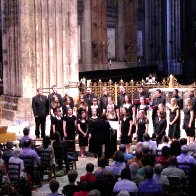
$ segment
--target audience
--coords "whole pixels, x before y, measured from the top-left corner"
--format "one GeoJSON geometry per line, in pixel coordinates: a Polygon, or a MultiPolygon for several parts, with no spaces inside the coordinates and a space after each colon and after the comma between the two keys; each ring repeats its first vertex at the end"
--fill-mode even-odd
{"type": "Polygon", "coordinates": [[[91,163],[87,163],[86,166],[86,173],[87,171],[86,175],[80,177],[80,182],[84,181],[84,180],[88,182],[88,183],[92,183],[96,182],[96,177],[93,173],[94,169],[94,165],[91,163]]]}
{"type": "Polygon", "coordinates": [[[121,171],[126,167],[126,165],[124,161],[124,157],[122,152],[118,150],[114,153],[113,158],[113,162],[108,166],[106,166],[106,169],[113,172],[114,175],[117,176],[117,177],[121,175],[121,171]]]}
{"type": "Polygon", "coordinates": [[[157,147],[158,150],[163,150],[161,149],[165,146],[170,147],[169,140],[168,136],[164,135],[162,138],[162,143],[158,145],[158,149],[157,147]]]}
{"type": "Polygon", "coordinates": [[[177,159],[175,157],[171,157],[169,160],[169,165],[166,169],[165,167],[162,172],[161,173],[161,174],[166,176],[169,177],[178,177],[182,179],[185,178],[185,174],[183,170],[179,168],[177,168],[177,159]]]}
{"type": "Polygon", "coordinates": [[[139,185],[138,190],[138,192],[143,193],[163,193],[163,188],[161,184],[162,183],[156,182],[153,178],[153,167],[151,166],[146,166],[145,168],[145,172],[146,180],[142,181],[139,185]]]}
{"type": "Polygon", "coordinates": [[[162,175],[161,173],[163,169],[163,166],[159,163],[157,163],[154,167],[154,173],[153,178],[155,181],[160,183],[164,186],[169,186],[169,181],[167,177],[167,176],[162,175]]]}
{"type": "Polygon", "coordinates": [[[63,191],[62,189],[63,194],[65,194],[67,196],[73,196],[74,192],[78,192],[80,190],[78,185],[75,184],[76,180],[78,176],[78,174],[76,170],[69,170],[67,174],[69,183],[63,187],[63,191]]]}
{"type": "Polygon", "coordinates": [[[75,192],[73,196],[88,196],[89,186],[89,182],[88,182],[85,180],[84,180],[80,182],[79,185],[80,191],[79,192],[75,192]]]}
{"type": "Polygon", "coordinates": [[[144,133],[143,136],[144,141],[143,142],[143,146],[148,146],[151,151],[152,149],[152,152],[155,156],[157,147],[157,142],[150,139],[150,135],[148,133],[144,133]]]}
{"type": "Polygon", "coordinates": [[[124,144],[120,144],[119,146],[119,150],[123,153],[124,157],[124,161],[128,162],[127,161],[129,160],[134,158],[134,157],[130,152],[129,154],[126,150],[126,145],[124,144]]]}
{"type": "Polygon", "coordinates": [[[13,142],[9,142],[9,140],[6,144],[6,150],[4,150],[2,157],[3,160],[5,165],[8,166],[8,163],[11,156],[13,156],[13,145],[14,147],[13,142]]]}
{"type": "Polygon", "coordinates": [[[90,191],[89,190],[88,196],[101,196],[101,194],[99,190],[95,189],[94,189],[90,191]]]}
{"type": "Polygon", "coordinates": [[[59,183],[56,179],[52,179],[50,182],[49,186],[52,193],[52,194],[47,195],[50,196],[64,196],[64,194],[59,194],[58,191],[59,187],[59,183]]]}
{"type": "Polygon", "coordinates": [[[113,192],[117,193],[123,190],[125,190],[131,193],[134,193],[138,191],[138,190],[137,186],[135,182],[130,181],[131,177],[131,174],[129,168],[124,168],[121,173],[121,180],[115,183],[117,184],[114,185],[113,192]]]}
{"type": "Polygon", "coordinates": [[[138,164],[139,168],[143,167],[142,166],[142,160],[141,162],[142,158],[142,148],[138,147],[138,149],[136,146],[135,158],[131,159],[127,161],[128,165],[133,163],[134,162],[138,164]]]}
{"type": "Polygon", "coordinates": [[[138,174],[138,171],[139,167],[137,163],[135,162],[133,162],[133,163],[129,165],[129,167],[131,175],[131,181],[135,182],[137,186],[138,186],[140,182],[144,180],[144,177],[138,174]]]}
{"type": "Polygon", "coordinates": [[[31,142],[30,140],[26,140],[25,139],[23,148],[21,152],[21,156],[30,156],[34,158],[35,162],[36,165],[40,165],[40,158],[37,153],[36,151],[31,148],[31,142]]]}
{"type": "Polygon", "coordinates": [[[170,148],[168,146],[164,146],[162,149],[162,154],[156,158],[156,163],[158,163],[163,164],[161,165],[165,168],[169,166],[170,151],[170,148]]]}
{"type": "Polygon", "coordinates": [[[25,140],[29,140],[31,143],[31,147],[35,146],[34,145],[33,139],[29,136],[30,132],[30,128],[26,127],[23,129],[23,134],[25,135],[21,138],[19,146],[20,145],[22,148],[24,146],[24,142],[25,140]]]}

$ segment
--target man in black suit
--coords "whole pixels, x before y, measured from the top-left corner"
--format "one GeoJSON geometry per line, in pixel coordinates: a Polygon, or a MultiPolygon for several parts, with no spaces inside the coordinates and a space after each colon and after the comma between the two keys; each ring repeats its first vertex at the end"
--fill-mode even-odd
{"type": "Polygon", "coordinates": [[[160,89],[156,89],[155,93],[155,97],[153,98],[152,107],[151,105],[152,109],[152,118],[153,126],[154,128],[155,120],[155,119],[157,115],[158,106],[161,102],[165,107],[165,100],[162,96],[162,93],[160,89]]]}
{"type": "Polygon", "coordinates": [[[128,92],[127,94],[125,88],[122,84],[119,88],[120,93],[117,98],[117,105],[119,108],[122,107],[123,104],[125,99],[125,95],[128,95],[128,92]]]}
{"type": "Polygon", "coordinates": [[[104,87],[102,89],[102,96],[100,98],[99,103],[99,107],[101,114],[103,113],[103,109],[106,109],[108,104],[108,98],[109,94],[107,89],[108,88],[104,87]]]}
{"type": "Polygon", "coordinates": [[[97,97],[95,95],[94,93],[93,95],[91,88],[89,87],[87,87],[86,92],[85,96],[84,94],[84,99],[88,106],[89,109],[92,104],[92,99],[97,97]]]}
{"type": "Polygon", "coordinates": [[[37,91],[37,95],[32,98],[32,107],[35,119],[35,123],[36,127],[35,128],[35,132],[36,138],[39,138],[40,136],[40,132],[39,128],[41,124],[41,137],[43,138],[45,136],[45,132],[46,118],[49,113],[49,104],[47,96],[43,95],[43,91],[42,88],[38,88],[37,91]]]}
{"type": "Polygon", "coordinates": [[[52,91],[54,91],[50,94],[48,96],[49,106],[51,104],[53,97],[53,96],[57,96],[61,107],[62,105],[62,99],[61,95],[57,93],[57,87],[58,86],[54,85],[52,87],[52,91]]]}
{"type": "Polygon", "coordinates": [[[140,98],[140,97],[144,97],[145,101],[145,102],[148,106],[149,102],[149,98],[148,100],[149,96],[148,93],[144,91],[144,89],[142,85],[139,85],[136,92],[135,92],[133,96],[134,104],[136,108],[140,105],[140,100],[139,102],[140,98]]]}

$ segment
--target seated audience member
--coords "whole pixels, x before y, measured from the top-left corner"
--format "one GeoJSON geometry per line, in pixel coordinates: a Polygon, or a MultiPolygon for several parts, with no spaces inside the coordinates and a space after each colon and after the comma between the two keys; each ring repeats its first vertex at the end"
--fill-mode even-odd
{"type": "Polygon", "coordinates": [[[146,180],[142,181],[139,185],[138,190],[138,192],[143,193],[163,193],[163,188],[161,184],[162,183],[156,182],[153,178],[153,167],[151,166],[146,166],[145,171],[146,180]]]}
{"type": "Polygon", "coordinates": [[[2,182],[2,185],[6,184],[10,184],[10,182],[6,167],[4,163],[3,162],[2,157],[1,159],[2,155],[1,150],[0,152],[0,171],[2,174],[2,180],[1,178],[2,182]]]}
{"type": "Polygon", "coordinates": [[[153,151],[152,152],[155,156],[157,147],[157,142],[150,139],[150,135],[148,133],[144,133],[143,136],[144,142],[143,140],[143,145],[146,146],[146,145],[150,147],[148,148],[153,151]]]}
{"type": "Polygon", "coordinates": [[[58,168],[59,169],[61,170],[63,167],[63,160],[66,166],[66,170],[68,173],[69,169],[69,166],[67,158],[67,142],[62,140],[61,139],[60,133],[59,132],[55,132],[54,135],[54,140],[52,144],[54,151],[55,160],[58,168]]]}
{"type": "Polygon", "coordinates": [[[96,168],[98,169],[94,172],[94,176],[95,175],[97,179],[101,179],[105,177],[106,176],[110,178],[110,180],[115,179],[115,177],[113,173],[105,168],[107,165],[108,167],[108,159],[105,157],[100,157],[98,161],[98,164],[99,168],[96,168]]]}
{"type": "Polygon", "coordinates": [[[59,194],[58,191],[59,187],[59,183],[56,179],[52,179],[50,182],[49,186],[52,193],[52,194],[47,195],[50,196],[65,196],[63,194],[59,194]]]}
{"type": "Polygon", "coordinates": [[[126,145],[124,144],[120,144],[119,146],[119,150],[123,153],[124,157],[124,159],[127,163],[128,160],[135,158],[134,157],[131,153],[127,153],[126,149],[126,145]]]}
{"type": "Polygon", "coordinates": [[[117,195],[118,196],[130,196],[130,193],[128,191],[122,190],[124,191],[120,191],[117,195]]]}
{"type": "Polygon", "coordinates": [[[75,192],[73,196],[88,196],[89,186],[90,186],[89,182],[88,182],[85,180],[84,180],[80,182],[79,185],[80,191],[79,192],[75,192]]]}
{"type": "Polygon", "coordinates": [[[162,143],[158,145],[158,149],[157,147],[158,150],[163,150],[161,149],[165,146],[170,147],[170,146],[169,142],[168,144],[169,140],[168,136],[164,135],[162,139],[162,143]]]}
{"type": "Polygon", "coordinates": [[[138,191],[138,190],[137,186],[135,182],[130,181],[131,177],[130,171],[129,168],[124,168],[121,173],[121,180],[115,183],[117,184],[114,185],[113,192],[119,192],[123,190],[125,190],[131,193],[131,192],[134,193],[138,191]]]}
{"type": "Polygon", "coordinates": [[[101,196],[101,194],[99,190],[95,189],[94,189],[90,191],[89,190],[88,196],[101,196]]]}
{"type": "MultiPolygon", "coordinates": [[[[188,154],[189,149],[188,146],[189,145],[184,145],[182,146],[181,147],[181,153],[178,157],[177,155],[177,160],[178,164],[181,163],[187,163],[191,164],[196,165],[196,161],[194,157],[188,154]]],[[[183,168],[183,166],[181,167],[180,165],[179,168],[183,168]]]]}
{"type": "Polygon", "coordinates": [[[148,158],[149,162],[150,160],[149,165],[151,165],[153,168],[155,164],[155,155],[153,155],[151,150],[150,149],[148,145],[144,145],[142,151],[142,157],[144,158],[148,158]]]}
{"type": "Polygon", "coordinates": [[[194,141],[188,145],[190,150],[190,151],[195,152],[196,152],[196,141],[194,141]]]}
{"type": "Polygon", "coordinates": [[[178,168],[177,167],[177,159],[175,157],[171,157],[169,160],[169,165],[166,169],[165,167],[161,173],[161,175],[163,175],[169,177],[178,177],[182,179],[185,178],[185,174],[183,170],[178,168]]]}
{"type": "MultiPolygon", "coordinates": [[[[20,177],[22,178],[26,178],[27,175],[24,171],[25,167],[24,169],[24,161],[21,159],[19,157],[21,153],[21,149],[19,148],[17,148],[13,150],[13,155],[11,158],[10,156],[9,163],[15,163],[20,164],[20,177]]],[[[10,167],[9,168],[10,170],[10,167]]]]}
{"type": "Polygon", "coordinates": [[[126,167],[126,165],[124,161],[124,157],[122,152],[118,150],[114,153],[113,158],[113,162],[108,166],[106,166],[107,171],[108,170],[113,172],[112,173],[116,176],[120,176],[121,175],[121,171],[126,167]]]}
{"type": "Polygon", "coordinates": [[[31,148],[31,141],[29,140],[25,140],[24,143],[23,148],[21,152],[21,156],[30,156],[34,158],[35,162],[36,165],[40,165],[40,158],[37,153],[36,151],[31,148]]]}
{"type": "Polygon", "coordinates": [[[87,163],[86,166],[86,173],[87,171],[86,175],[80,177],[80,182],[85,180],[86,181],[89,183],[93,183],[96,182],[96,177],[93,173],[94,169],[94,165],[91,163],[87,163]]]}
{"type": "Polygon", "coordinates": [[[142,155],[142,148],[138,148],[140,147],[136,148],[135,156],[136,157],[127,161],[128,165],[132,164],[134,162],[138,164],[139,168],[143,167],[142,166],[142,161],[141,161],[143,156],[142,155]]]}
{"type": "Polygon", "coordinates": [[[172,143],[170,145],[170,154],[171,156],[175,156],[175,157],[179,155],[180,155],[181,151],[181,146],[179,141],[172,141],[172,143]]]}
{"type": "Polygon", "coordinates": [[[23,130],[24,137],[23,135],[22,139],[21,137],[20,144],[19,143],[20,147],[23,147],[24,146],[24,142],[25,140],[29,140],[31,143],[31,147],[34,147],[34,143],[32,138],[28,135],[30,134],[30,129],[27,127],[26,126],[23,130]]]}
{"type": "Polygon", "coordinates": [[[78,192],[80,190],[78,185],[75,184],[76,180],[78,176],[78,174],[76,170],[69,170],[67,174],[69,183],[63,187],[63,191],[62,189],[63,194],[65,194],[67,196],[73,196],[74,192],[78,192]]]}
{"type": "Polygon", "coordinates": [[[187,139],[185,138],[181,138],[180,140],[180,144],[181,146],[186,145],[187,145],[187,139]]]}
{"type": "Polygon", "coordinates": [[[4,163],[7,167],[10,157],[13,156],[13,142],[8,141],[6,144],[6,149],[3,153],[2,158],[4,162],[4,163]]]}
{"type": "Polygon", "coordinates": [[[140,182],[144,180],[144,177],[138,174],[138,171],[139,167],[137,163],[135,162],[133,162],[133,163],[129,165],[129,167],[131,175],[131,181],[135,182],[137,186],[138,186],[140,182]]]}
{"type": "Polygon", "coordinates": [[[142,167],[138,169],[138,174],[144,177],[145,178],[146,178],[145,173],[145,167],[150,165],[151,161],[149,157],[143,157],[142,160],[142,167]]]}
{"type": "Polygon", "coordinates": [[[153,178],[155,181],[160,183],[164,186],[169,186],[169,181],[167,177],[167,176],[162,175],[161,173],[163,169],[163,166],[162,165],[158,163],[158,165],[157,163],[154,167],[154,173],[153,178]]]}
{"type": "Polygon", "coordinates": [[[165,145],[162,149],[162,154],[156,158],[156,163],[159,163],[165,168],[169,166],[170,151],[170,148],[166,146],[165,145]]]}

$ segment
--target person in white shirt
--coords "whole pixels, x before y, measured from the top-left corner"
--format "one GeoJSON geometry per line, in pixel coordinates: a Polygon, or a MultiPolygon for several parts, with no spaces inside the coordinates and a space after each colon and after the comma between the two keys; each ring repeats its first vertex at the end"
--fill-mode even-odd
{"type": "Polygon", "coordinates": [[[162,139],[162,143],[158,145],[158,149],[157,147],[158,150],[163,150],[161,149],[165,146],[170,147],[170,144],[168,143],[169,141],[169,139],[165,134],[162,139]]]}

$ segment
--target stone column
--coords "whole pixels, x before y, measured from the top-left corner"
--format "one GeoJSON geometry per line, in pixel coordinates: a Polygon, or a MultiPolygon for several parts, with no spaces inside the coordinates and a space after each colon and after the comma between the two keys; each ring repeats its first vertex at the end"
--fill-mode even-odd
{"type": "Polygon", "coordinates": [[[132,66],[137,66],[137,35],[136,31],[137,21],[137,13],[136,15],[137,9],[137,1],[135,0],[124,0],[124,12],[125,30],[125,46],[124,44],[125,50],[125,60],[132,66]]]}
{"type": "Polygon", "coordinates": [[[124,21],[124,9],[123,11],[124,5],[123,7],[123,2],[122,0],[118,0],[118,17],[117,34],[117,46],[118,44],[117,51],[117,55],[118,61],[123,61],[125,60],[125,56],[124,39],[125,31],[124,31],[125,29],[124,24],[125,26],[124,21]]]}
{"type": "Polygon", "coordinates": [[[172,1],[167,0],[167,43],[168,67],[168,73],[176,74],[177,75],[181,74],[182,70],[181,55],[181,33],[180,35],[181,29],[180,20],[181,16],[180,11],[181,13],[180,6],[180,1],[170,0],[172,1]]]}
{"type": "Polygon", "coordinates": [[[91,32],[91,0],[85,0],[84,3],[83,23],[82,28],[82,35],[83,57],[83,63],[82,61],[83,67],[79,70],[85,71],[87,66],[88,68],[92,63],[92,49],[91,32]]]}
{"type": "MultiPolygon", "coordinates": [[[[27,118],[31,118],[31,97],[35,95],[37,87],[43,87],[46,94],[48,94],[52,85],[56,83],[58,87],[62,87],[62,91],[59,93],[64,93],[64,85],[70,82],[78,83],[78,33],[77,10],[77,0],[43,0],[39,1],[29,0],[2,0],[3,26],[3,44],[4,94],[0,101],[4,108],[2,116],[13,119],[14,117],[27,118]]],[[[76,96],[78,93],[76,88],[70,95],[76,96]]]]}
{"type": "Polygon", "coordinates": [[[97,0],[95,1],[91,1],[91,7],[92,27],[92,55],[93,63],[101,69],[103,65],[107,63],[107,4],[106,0],[97,0]]]}

